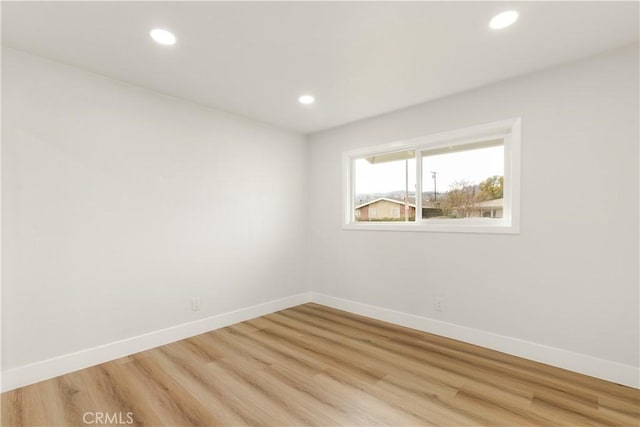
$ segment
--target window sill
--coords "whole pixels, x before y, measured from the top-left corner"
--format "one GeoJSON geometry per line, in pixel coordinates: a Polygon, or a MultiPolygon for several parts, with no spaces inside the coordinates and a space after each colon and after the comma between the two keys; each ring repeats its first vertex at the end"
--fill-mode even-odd
{"type": "Polygon", "coordinates": [[[381,222],[377,223],[355,223],[343,224],[343,230],[374,231],[398,231],[421,232],[458,233],[473,233],[496,234],[520,234],[518,226],[506,224],[484,224],[480,223],[468,224],[446,224],[440,223],[436,224],[432,224],[417,222],[402,223],[381,222]]]}

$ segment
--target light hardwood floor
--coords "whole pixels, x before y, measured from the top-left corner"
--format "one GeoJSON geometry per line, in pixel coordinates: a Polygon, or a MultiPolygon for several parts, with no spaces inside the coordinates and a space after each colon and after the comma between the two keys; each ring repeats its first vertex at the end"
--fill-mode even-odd
{"type": "Polygon", "coordinates": [[[123,423],[132,420],[137,425],[206,426],[221,425],[289,426],[324,425],[437,425],[441,426],[494,425],[513,426],[548,425],[639,425],[640,391],[630,388],[437,336],[350,314],[315,304],[306,304],[2,394],[2,426],[60,426],[83,425],[83,421],[95,422],[95,413],[105,413],[123,423]]]}

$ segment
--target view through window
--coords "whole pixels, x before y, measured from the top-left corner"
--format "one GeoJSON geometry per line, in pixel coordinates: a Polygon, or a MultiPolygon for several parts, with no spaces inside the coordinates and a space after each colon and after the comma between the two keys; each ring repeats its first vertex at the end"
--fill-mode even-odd
{"type": "Polygon", "coordinates": [[[478,144],[458,146],[436,150],[423,151],[422,160],[422,205],[423,219],[499,218],[503,218],[504,166],[504,147],[501,139],[478,144]]]}
{"type": "Polygon", "coordinates": [[[360,222],[386,221],[403,222],[414,221],[421,218],[425,220],[439,220],[476,218],[499,219],[503,217],[504,168],[504,145],[501,139],[470,144],[418,151],[422,159],[421,184],[421,215],[416,215],[418,209],[416,185],[417,176],[415,151],[394,152],[354,159],[355,174],[354,193],[354,221],[360,222]]]}
{"type": "Polygon", "coordinates": [[[415,191],[416,185],[416,164],[414,152],[403,152],[357,159],[354,163],[355,169],[355,184],[354,217],[356,221],[415,221],[416,217],[415,191]]]}

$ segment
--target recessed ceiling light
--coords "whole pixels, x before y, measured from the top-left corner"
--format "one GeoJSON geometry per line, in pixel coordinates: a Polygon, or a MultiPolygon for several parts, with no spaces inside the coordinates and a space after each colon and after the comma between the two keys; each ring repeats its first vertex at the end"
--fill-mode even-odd
{"type": "Polygon", "coordinates": [[[511,11],[506,11],[501,13],[497,15],[492,18],[489,24],[490,28],[497,30],[505,28],[511,25],[516,22],[519,16],[518,12],[513,10],[509,10],[511,11]]]}
{"type": "Polygon", "coordinates": [[[166,30],[162,29],[154,29],[150,31],[150,35],[154,41],[160,44],[167,45],[174,45],[176,42],[176,38],[174,34],[166,30]]]}
{"type": "Polygon", "coordinates": [[[315,98],[313,96],[309,95],[303,95],[298,98],[299,103],[300,103],[304,105],[309,105],[314,103],[315,102],[315,98]]]}

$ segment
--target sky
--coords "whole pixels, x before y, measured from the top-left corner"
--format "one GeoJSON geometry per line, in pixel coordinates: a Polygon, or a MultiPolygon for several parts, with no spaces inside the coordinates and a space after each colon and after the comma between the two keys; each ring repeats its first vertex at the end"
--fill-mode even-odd
{"type": "MultiPolygon", "coordinates": [[[[423,192],[430,192],[434,190],[434,183],[431,171],[437,172],[436,184],[438,193],[445,193],[455,181],[464,180],[476,184],[493,175],[504,175],[504,148],[499,146],[423,157],[423,192]]],[[[405,160],[374,164],[370,164],[366,159],[357,159],[355,162],[356,194],[371,193],[381,193],[405,189],[405,160]]],[[[409,167],[409,191],[415,190],[415,158],[408,161],[409,167]]]]}

